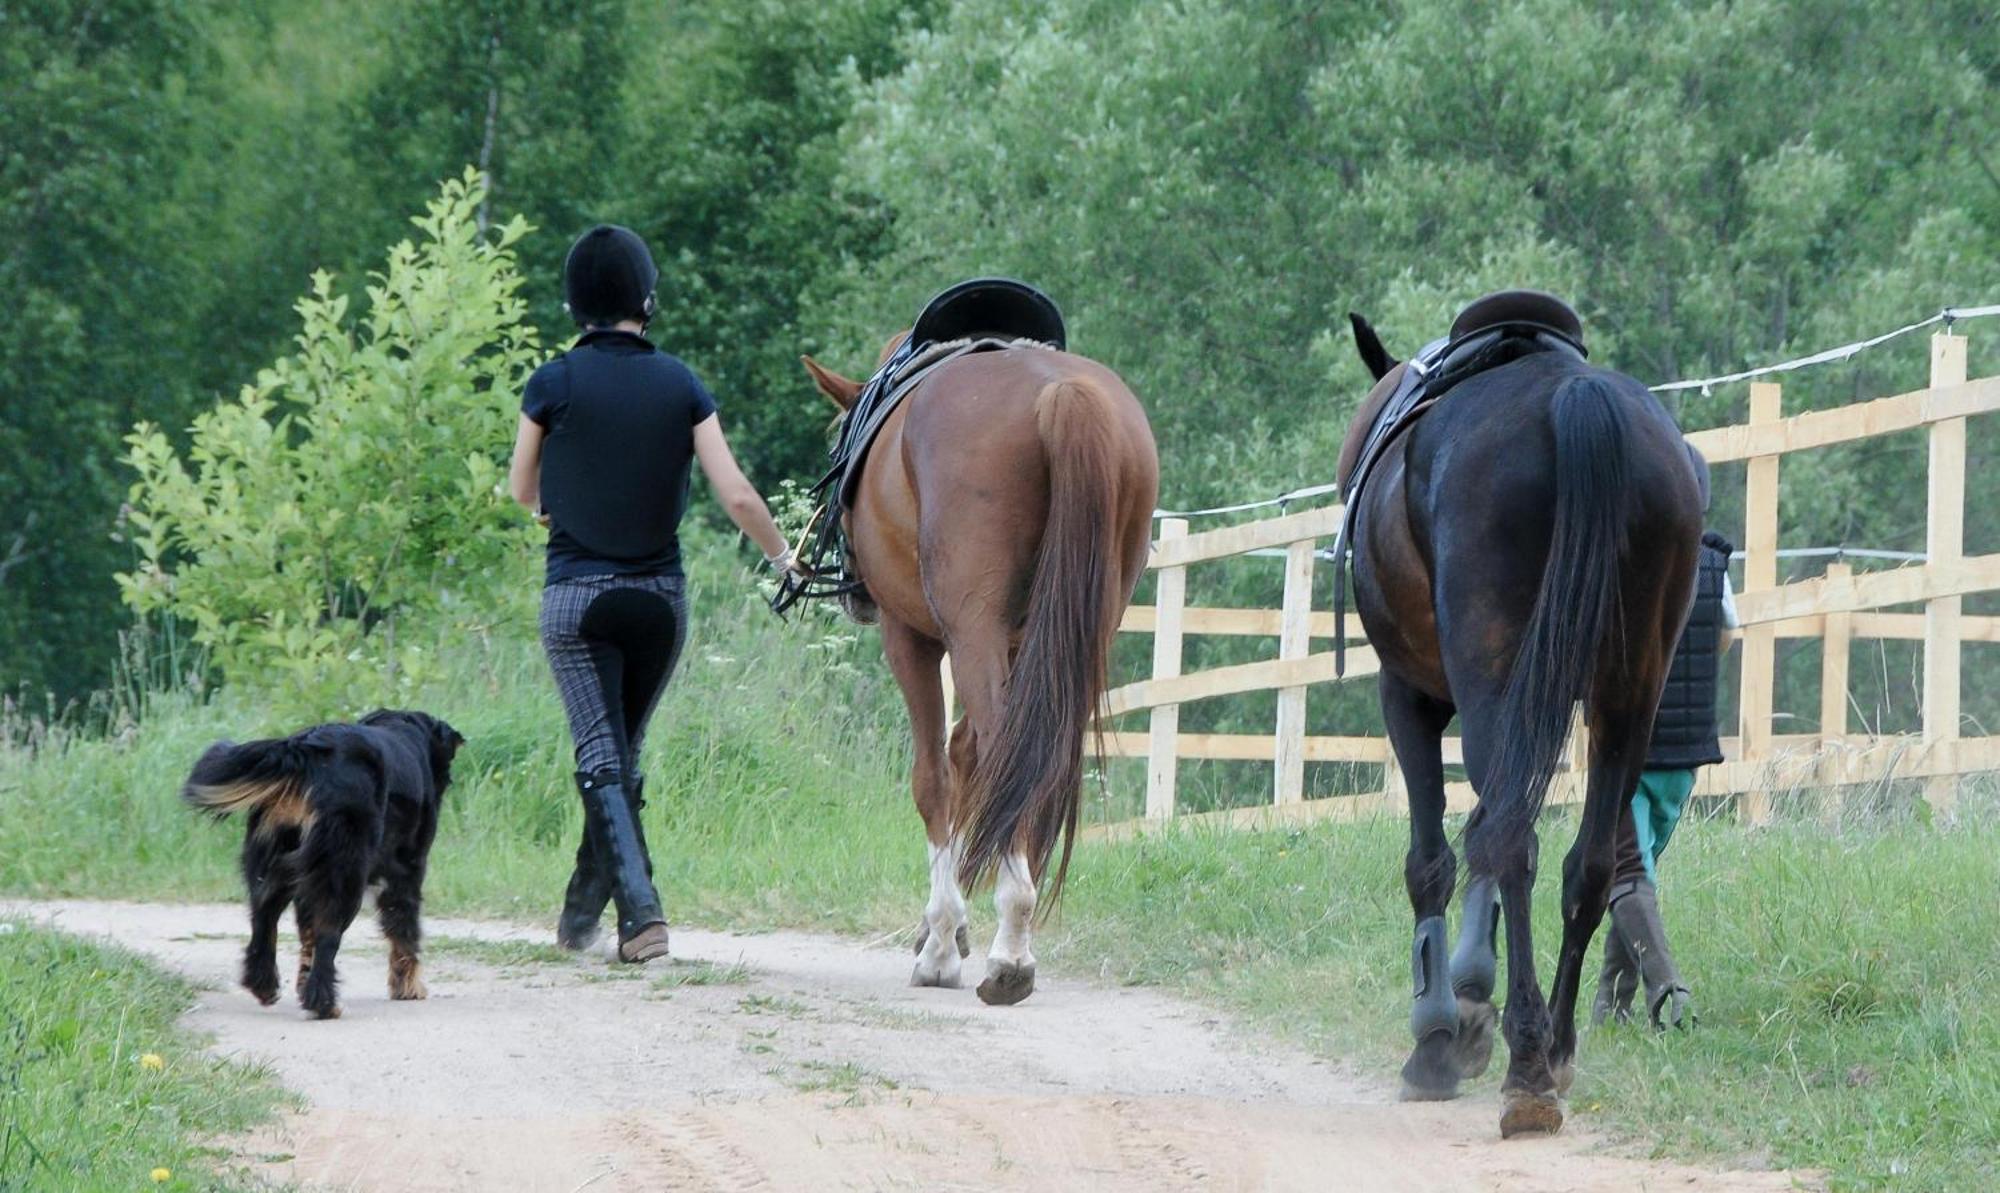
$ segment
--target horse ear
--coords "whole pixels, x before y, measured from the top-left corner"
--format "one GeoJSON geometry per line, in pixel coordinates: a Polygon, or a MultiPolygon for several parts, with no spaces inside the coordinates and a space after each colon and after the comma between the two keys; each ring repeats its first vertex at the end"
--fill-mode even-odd
{"type": "Polygon", "coordinates": [[[837,374],[826,368],[809,355],[801,355],[801,362],[822,393],[842,411],[849,409],[863,387],[861,383],[837,374]]]}
{"type": "Polygon", "coordinates": [[[1362,316],[1350,311],[1348,315],[1352,327],[1358,353],[1374,379],[1380,381],[1398,362],[1389,354],[1371,325],[1362,316]]]}

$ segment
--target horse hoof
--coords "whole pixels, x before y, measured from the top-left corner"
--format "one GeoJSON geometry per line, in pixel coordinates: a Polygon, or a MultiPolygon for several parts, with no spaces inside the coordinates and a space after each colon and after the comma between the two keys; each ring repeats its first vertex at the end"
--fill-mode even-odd
{"type": "Polygon", "coordinates": [[[1412,1052],[1401,1071],[1402,1082],[1400,1101],[1449,1101],[1459,1096],[1460,1073],[1454,1061],[1455,1045],[1451,1032],[1440,1030],[1428,1034],[1412,1052]]]}
{"type": "Polygon", "coordinates": [[[913,987],[953,989],[961,988],[961,976],[957,968],[928,972],[921,961],[913,968],[909,984],[913,987]]]}
{"type": "Polygon", "coordinates": [[[1552,1134],[1559,1131],[1564,1121],[1564,1114],[1560,1098],[1553,1092],[1536,1094],[1520,1089],[1503,1090],[1504,1103],[1500,1123],[1502,1139],[1508,1139],[1523,1135],[1552,1134]]]}
{"type": "Polygon", "coordinates": [[[1415,1083],[1405,1074],[1398,1099],[1405,1102],[1438,1102],[1454,1100],[1459,1096],[1458,1082],[1454,1081],[1440,1086],[1426,1086],[1415,1083]]]}
{"type": "Polygon", "coordinates": [[[1034,990],[1035,967],[1031,964],[1025,966],[1003,961],[990,962],[987,975],[977,988],[977,993],[982,1002],[991,1006],[1005,1006],[1017,1004],[1029,996],[1034,990]]]}
{"type": "Polygon", "coordinates": [[[312,1017],[318,1020],[336,1020],[341,1018],[342,1010],[337,1004],[317,1010],[308,1010],[312,1017]]]}
{"type": "Polygon", "coordinates": [[[1465,1079],[1477,1079],[1488,1069],[1493,1049],[1493,1030],[1497,1015],[1492,1003],[1473,1001],[1461,996],[1458,1000],[1459,1026],[1453,1047],[1453,1058],[1458,1075],[1465,1079]]]}

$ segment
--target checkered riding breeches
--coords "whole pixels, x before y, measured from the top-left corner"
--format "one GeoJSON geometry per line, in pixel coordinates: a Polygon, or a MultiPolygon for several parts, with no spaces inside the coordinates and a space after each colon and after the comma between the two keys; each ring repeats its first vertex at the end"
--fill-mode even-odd
{"type": "Polygon", "coordinates": [[[579,774],[613,770],[636,777],[646,727],[683,650],[687,631],[685,584],[683,577],[610,575],[553,582],[544,588],[539,631],[570,724],[579,774]]]}

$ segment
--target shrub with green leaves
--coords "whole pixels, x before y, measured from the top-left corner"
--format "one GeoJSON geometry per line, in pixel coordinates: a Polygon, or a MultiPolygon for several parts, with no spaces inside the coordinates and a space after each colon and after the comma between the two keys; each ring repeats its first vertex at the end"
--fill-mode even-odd
{"type": "Polygon", "coordinates": [[[140,561],[118,579],[125,601],[139,613],[163,612],[187,621],[229,681],[255,677],[266,687],[319,703],[349,694],[373,701],[423,677],[434,635],[399,632],[399,627],[433,627],[439,614],[483,607],[502,581],[527,586],[532,560],[527,524],[504,495],[502,459],[521,382],[542,354],[525,314],[512,248],[529,229],[520,217],[483,235],[476,226],[484,181],[469,170],[414,220],[421,236],[391,248],[384,271],[372,276],[365,315],[350,316],[350,300],[323,271],[297,307],[303,322],[297,346],[230,399],[196,418],[184,451],[158,426],[142,423],[128,437],[127,461],[137,473],[127,516],[140,561]]]}

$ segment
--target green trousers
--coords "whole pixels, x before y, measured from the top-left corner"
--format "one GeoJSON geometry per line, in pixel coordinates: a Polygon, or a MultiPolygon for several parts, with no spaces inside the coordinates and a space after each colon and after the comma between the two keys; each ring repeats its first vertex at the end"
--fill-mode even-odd
{"type": "Polygon", "coordinates": [[[1666,847],[1680,819],[1695,782],[1695,770],[1649,770],[1644,770],[1632,800],[1633,821],[1639,853],[1647,878],[1657,885],[1656,860],[1666,847]]]}

